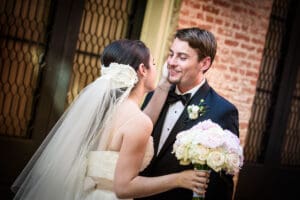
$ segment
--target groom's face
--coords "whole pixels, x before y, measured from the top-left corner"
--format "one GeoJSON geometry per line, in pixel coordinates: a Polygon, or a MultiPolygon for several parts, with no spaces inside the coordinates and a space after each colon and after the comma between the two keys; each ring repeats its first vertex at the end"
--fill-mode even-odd
{"type": "Polygon", "coordinates": [[[168,66],[169,74],[168,78],[170,82],[176,84],[181,92],[185,92],[191,89],[200,83],[203,78],[202,65],[202,61],[198,61],[198,56],[197,51],[189,46],[188,42],[175,38],[171,47],[167,61],[168,66]]]}

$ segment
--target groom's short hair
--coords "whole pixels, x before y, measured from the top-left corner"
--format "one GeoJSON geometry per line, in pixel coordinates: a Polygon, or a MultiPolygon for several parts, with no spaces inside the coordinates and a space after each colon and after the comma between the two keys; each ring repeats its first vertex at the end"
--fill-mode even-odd
{"type": "Polygon", "coordinates": [[[177,38],[183,41],[184,41],[188,42],[189,46],[197,51],[198,55],[198,59],[199,61],[208,56],[211,58],[211,65],[213,61],[214,60],[217,48],[217,43],[215,38],[213,34],[210,32],[206,30],[195,27],[191,27],[193,28],[186,28],[177,30],[177,31],[174,38],[177,38]]]}

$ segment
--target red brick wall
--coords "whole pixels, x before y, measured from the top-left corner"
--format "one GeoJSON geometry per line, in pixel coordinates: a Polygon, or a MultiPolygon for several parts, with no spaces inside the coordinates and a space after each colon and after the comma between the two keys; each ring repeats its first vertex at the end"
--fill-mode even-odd
{"type": "Polygon", "coordinates": [[[239,111],[240,137],[242,144],[244,144],[247,132],[251,110],[256,88],[256,83],[258,78],[264,46],[273,0],[182,0],[178,24],[178,28],[184,28],[194,26],[210,30],[216,37],[218,44],[218,48],[216,58],[211,68],[207,73],[207,78],[209,82],[220,94],[224,96],[237,106],[239,111]]]}

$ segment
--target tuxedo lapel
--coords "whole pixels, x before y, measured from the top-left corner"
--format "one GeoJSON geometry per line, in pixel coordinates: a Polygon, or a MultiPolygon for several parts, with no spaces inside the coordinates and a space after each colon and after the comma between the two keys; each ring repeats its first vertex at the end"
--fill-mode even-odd
{"type": "MultiPolygon", "coordinates": [[[[164,151],[166,151],[170,145],[174,145],[173,144],[176,139],[177,134],[181,131],[185,130],[189,128],[197,122],[201,120],[201,118],[200,116],[197,120],[193,120],[189,119],[187,109],[188,105],[192,105],[193,104],[198,105],[200,101],[200,99],[205,99],[209,91],[210,87],[206,81],[203,86],[198,89],[198,90],[193,96],[187,104],[184,109],[181,115],[175,124],[173,128],[165,142],[161,150],[158,155],[158,158],[159,156],[164,154],[164,151]]],[[[166,114],[166,112],[164,116],[163,120],[165,118],[166,114]]]]}

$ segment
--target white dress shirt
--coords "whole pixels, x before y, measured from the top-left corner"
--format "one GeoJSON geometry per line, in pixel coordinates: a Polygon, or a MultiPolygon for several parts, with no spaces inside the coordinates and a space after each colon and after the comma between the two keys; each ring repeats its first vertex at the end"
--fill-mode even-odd
{"type": "MultiPolygon", "coordinates": [[[[163,126],[162,130],[157,154],[159,153],[162,147],[169,135],[175,124],[179,118],[183,111],[185,107],[181,101],[177,101],[169,106],[166,116],[163,126]]],[[[196,86],[190,90],[184,93],[181,93],[177,87],[176,85],[175,93],[181,95],[189,93],[191,94],[191,98],[202,85],[204,85],[205,81],[205,79],[203,79],[200,84],[196,86]]]]}

